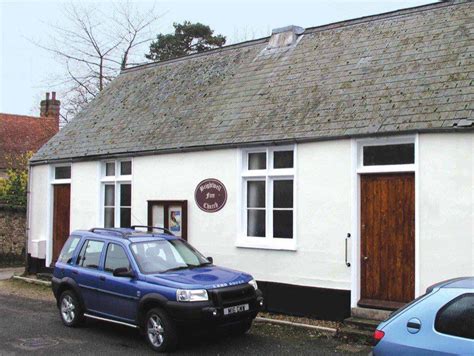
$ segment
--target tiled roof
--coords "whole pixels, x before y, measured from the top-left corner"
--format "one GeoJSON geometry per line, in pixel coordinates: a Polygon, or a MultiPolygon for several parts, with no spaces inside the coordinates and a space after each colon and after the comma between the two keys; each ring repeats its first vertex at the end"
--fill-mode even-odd
{"type": "Polygon", "coordinates": [[[345,137],[436,130],[452,130],[460,119],[473,118],[474,100],[474,2],[445,2],[308,29],[298,39],[297,45],[283,50],[267,50],[268,38],[244,43],[164,62],[133,68],[123,72],[80,114],[34,156],[33,161],[38,163],[48,160],[77,158],[88,159],[122,154],[130,155],[278,142],[294,142],[345,137]]]}
{"type": "Polygon", "coordinates": [[[6,158],[11,155],[14,156],[31,151],[35,152],[49,140],[53,136],[58,132],[57,121],[54,119],[42,117],[37,117],[18,115],[0,113],[0,169],[7,168],[6,158]]]}

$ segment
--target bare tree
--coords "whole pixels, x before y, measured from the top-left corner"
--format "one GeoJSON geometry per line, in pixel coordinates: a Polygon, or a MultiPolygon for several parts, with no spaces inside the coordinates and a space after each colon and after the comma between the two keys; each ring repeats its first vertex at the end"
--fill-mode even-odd
{"type": "Polygon", "coordinates": [[[64,67],[64,75],[57,79],[57,84],[60,88],[62,105],[61,116],[64,123],[69,122],[74,116],[79,111],[107,86],[110,81],[117,76],[120,71],[128,66],[137,64],[137,60],[143,60],[143,47],[154,38],[154,27],[159,17],[153,7],[140,12],[130,1],[109,4],[113,7],[112,11],[104,12],[102,8],[89,3],[79,6],[72,3],[64,8],[64,15],[60,25],[51,25],[53,31],[48,44],[39,44],[39,46],[54,54],[56,58],[64,67]]]}

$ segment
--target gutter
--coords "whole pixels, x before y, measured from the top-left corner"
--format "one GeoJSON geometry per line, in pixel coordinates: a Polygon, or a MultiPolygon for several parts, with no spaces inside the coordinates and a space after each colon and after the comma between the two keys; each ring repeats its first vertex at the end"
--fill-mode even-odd
{"type": "Polygon", "coordinates": [[[423,133],[444,133],[448,132],[452,133],[461,132],[474,132],[474,125],[467,127],[453,127],[421,129],[400,131],[394,131],[367,133],[348,135],[340,135],[329,137],[315,137],[256,141],[250,142],[228,143],[209,145],[185,146],[139,151],[133,151],[70,157],[54,159],[30,160],[29,166],[52,164],[80,162],[108,159],[115,159],[155,155],[166,154],[191,152],[238,148],[248,148],[262,146],[266,146],[285,145],[299,143],[306,143],[359,138],[366,138],[390,136],[402,136],[423,133]]]}

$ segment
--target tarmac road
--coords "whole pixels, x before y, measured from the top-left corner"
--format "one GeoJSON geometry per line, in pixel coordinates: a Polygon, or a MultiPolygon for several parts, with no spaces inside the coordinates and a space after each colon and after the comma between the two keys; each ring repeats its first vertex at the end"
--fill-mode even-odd
{"type": "MultiPolygon", "coordinates": [[[[22,355],[32,353],[39,355],[110,355],[139,355],[154,354],[148,347],[144,339],[137,330],[108,323],[90,320],[81,328],[68,328],[63,326],[54,302],[19,297],[0,293],[0,355],[22,355]]],[[[196,337],[191,336],[182,344],[175,354],[238,355],[242,354],[263,355],[288,354],[296,355],[307,354],[367,354],[371,348],[358,345],[344,344],[337,340],[318,335],[314,332],[305,329],[261,323],[255,323],[248,335],[236,337],[211,335],[196,337]]]]}

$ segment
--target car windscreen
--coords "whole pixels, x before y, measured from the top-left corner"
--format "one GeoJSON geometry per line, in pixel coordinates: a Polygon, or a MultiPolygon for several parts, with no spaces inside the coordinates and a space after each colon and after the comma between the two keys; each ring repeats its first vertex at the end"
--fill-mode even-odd
{"type": "Polygon", "coordinates": [[[188,244],[182,240],[176,239],[166,240],[161,240],[151,241],[132,243],[131,249],[135,259],[142,273],[148,274],[161,273],[196,267],[209,264],[209,261],[196,250],[188,244]]]}

